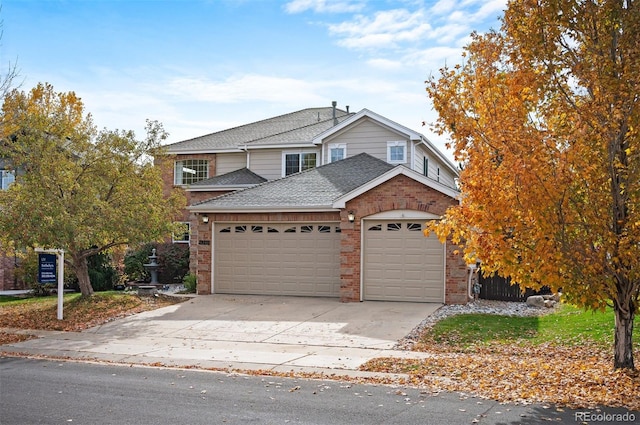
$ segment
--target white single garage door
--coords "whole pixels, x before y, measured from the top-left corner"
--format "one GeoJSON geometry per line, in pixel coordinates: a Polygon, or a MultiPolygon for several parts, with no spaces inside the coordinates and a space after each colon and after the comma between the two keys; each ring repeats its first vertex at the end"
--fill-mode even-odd
{"type": "Polygon", "coordinates": [[[433,233],[428,238],[423,235],[424,220],[405,221],[401,220],[365,220],[363,227],[364,236],[363,299],[369,300],[428,302],[444,302],[444,246],[433,233]]]}
{"type": "Polygon", "coordinates": [[[293,223],[216,223],[214,229],[214,293],[307,296],[338,297],[340,288],[340,223],[293,223]]]}

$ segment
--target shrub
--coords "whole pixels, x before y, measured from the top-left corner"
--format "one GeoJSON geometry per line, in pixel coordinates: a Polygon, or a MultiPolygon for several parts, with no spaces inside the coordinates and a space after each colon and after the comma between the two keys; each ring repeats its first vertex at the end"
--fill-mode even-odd
{"type": "Polygon", "coordinates": [[[158,281],[162,284],[169,284],[180,283],[188,272],[189,268],[189,246],[185,244],[161,243],[157,244],[151,243],[143,245],[136,250],[126,254],[124,260],[124,271],[130,280],[139,281],[147,281],[151,278],[149,272],[144,268],[144,264],[150,263],[149,257],[152,253],[152,249],[156,248],[157,261],[159,265],[158,270],[158,281]]]}
{"type": "Polygon", "coordinates": [[[126,253],[124,259],[124,272],[130,281],[136,281],[141,282],[149,280],[149,274],[143,266],[143,264],[148,263],[154,244],[147,243],[134,250],[131,250],[126,253]]]}
{"type": "Polygon", "coordinates": [[[188,244],[163,243],[156,246],[159,266],[158,271],[158,279],[161,284],[180,284],[189,270],[189,248],[188,244]]]}
{"type": "Polygon", "coordinates": [[[116,270],[111,263],[111,257],[106,253],[99,253],[88,258],[88,271],[91,284],[94,291],[103,291],[112,290],[118,279],[117,271],[116,270]]]}
{"type": "Polygon", "coordinates": [[[185,291],[190,293],[194,293],[196,292],[197,282],[197,276],[193,274],[188,274],[183,277],[183,282],[185,289],[185,291]]]}

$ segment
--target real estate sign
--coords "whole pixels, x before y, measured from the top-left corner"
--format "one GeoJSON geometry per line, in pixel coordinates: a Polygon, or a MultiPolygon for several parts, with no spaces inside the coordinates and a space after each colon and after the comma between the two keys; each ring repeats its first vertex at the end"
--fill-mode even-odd
{"type": "Polygon", "coordinates": [[[42,284],[48,284],[57,282],[57,255],[48,253],[39,253],[38,281],[42,284]]]}

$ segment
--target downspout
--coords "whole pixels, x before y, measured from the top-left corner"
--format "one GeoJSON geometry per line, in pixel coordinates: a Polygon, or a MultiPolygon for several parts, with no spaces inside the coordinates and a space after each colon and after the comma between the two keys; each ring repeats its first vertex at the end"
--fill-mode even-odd
{"type": "Polygon", "coordinates": [[[245,143],[243,150],[245,151],[246,155],[246,168],[249,169],[250,169],[250,153],[247,148],[247,146],[245,143]]]}

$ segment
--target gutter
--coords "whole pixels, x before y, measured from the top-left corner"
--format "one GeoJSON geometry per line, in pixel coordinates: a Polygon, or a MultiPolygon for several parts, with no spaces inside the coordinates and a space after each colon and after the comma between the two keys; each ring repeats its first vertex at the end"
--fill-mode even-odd
{"type": "Polygon", "coordinates": [[[183,188],[187,192],[193,192],[214,191],[218,191],[239,190],[248,188],[258,185],[256,184],[247,184],[245,185],[231,185],[227,186],[221,185],[209,186],[193,187],[183,188]]]}
{"type": "Polygon", "coordinates": [[[325,205],[319,206],[291,207],[250,207],[228,208],[218,208],[206,205],[207,204],[195,204],[197,205],[188,206],[187,210],[196,213],[260,213],[307,212],[336,212],[338,213],[342,210],[325,205]]]}

